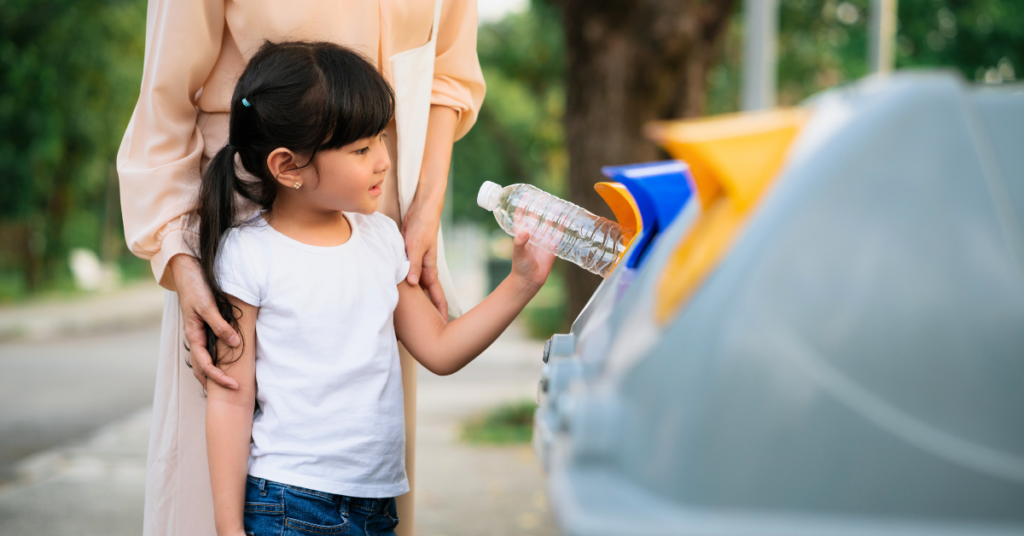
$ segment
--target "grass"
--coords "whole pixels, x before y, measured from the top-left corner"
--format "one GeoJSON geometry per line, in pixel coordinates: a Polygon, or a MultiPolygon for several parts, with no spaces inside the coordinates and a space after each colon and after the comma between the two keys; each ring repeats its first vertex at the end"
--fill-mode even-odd
{"type": "Polygon", "coordinates": [[[532,400],[527,399],[501,405],[463,423],[461,437],[463,441],[473,444],[492,445],[521,444],[530,442],[532,434],[533,415],[537,404],[532,400]]]}

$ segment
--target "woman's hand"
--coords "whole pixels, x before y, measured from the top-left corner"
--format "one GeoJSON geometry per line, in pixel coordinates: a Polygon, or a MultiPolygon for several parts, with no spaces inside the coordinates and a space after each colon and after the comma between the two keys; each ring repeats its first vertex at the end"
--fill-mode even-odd
{"type": "Polygon", "coordinates": [[[240,342],[240,338],[231,326],[220,314],[215,304],[213,296],[204,279],[198,261],[192,256],[181,254],[172,257],[168,265],[172,271],[184,324],[183,329],[190,352],[190,360],[194,375],[205,390],[208,377],[226,389],[238,389],[238,383],[212,364],[212,359],[207,350],[204,322],[209,325],[218,338],[232,347],[237,347],[240,342]]]}
{"type": "Polygon", "coordinates": [[[530,233],[526,231],[521,231],[514,237],[513,262],[512,275],[532,289],[538,289],[543,285],[550,273],[555,258],[553,254],[541,248],[529,243],[530,233]]]}
{"type": "Polygon", "coordinates": [[[406,249],[410,264],[407,280],[411,285],[421,285],[427,292],[432,302],[446,322],[448,318],[448,305],[438,277],[437,258],[437,239],[440,223],[440,214],[426,213],[418,204],[414,202],[402,220],[402,233],[405,239],[406,249]]]}

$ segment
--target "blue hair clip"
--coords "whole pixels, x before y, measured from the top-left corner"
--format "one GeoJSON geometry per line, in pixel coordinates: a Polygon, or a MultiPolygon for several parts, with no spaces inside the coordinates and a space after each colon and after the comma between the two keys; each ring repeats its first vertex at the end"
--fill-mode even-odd
{"type": "Polygon", "coordinates": [[[242,102],[243,106],[248,107],[252,106],[251,105],[251,103],[245,98],[243,98],[241,102],[242,102]]]}

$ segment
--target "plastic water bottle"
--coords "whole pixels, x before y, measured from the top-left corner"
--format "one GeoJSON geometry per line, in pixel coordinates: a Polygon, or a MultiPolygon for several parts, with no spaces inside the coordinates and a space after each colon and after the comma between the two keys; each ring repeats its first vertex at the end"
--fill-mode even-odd
{"type": "Polygon", "coordinates": [[[610,275],[616,263],[626,249],[634,233],[615,222],[596,215],[578,206],[556,197],[528,184],[514,184],[503,188],[498,184],[488,181],[479,188],[477,201],[482,208],[493,212],[501,228],[513,236],[524,230],[531,234],[530,242],[553,253],[558,257],[576,264],[593,273],[606,277],[610,275]]]}

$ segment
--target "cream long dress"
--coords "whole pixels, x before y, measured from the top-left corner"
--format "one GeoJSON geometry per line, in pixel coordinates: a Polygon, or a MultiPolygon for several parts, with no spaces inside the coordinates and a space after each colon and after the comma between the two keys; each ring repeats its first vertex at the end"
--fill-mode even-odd
{"type": "MultiPolygon", "coordinates": [[[[430,38],[435,3],[430,0],[311,0],[302,2],[189,0],[151,0],[148,5],[146,55],[140,96],[117,157],[126,238],[132,253],[150,260],[155,277],[168,291],[165,303],[148,459],[144,523],[144,536],[215,536],[205,439],[205,398],[185,361],[187,357],[178,300],[165,265],[175,254],[188,253],[181,219],[194,202],[202,169],[227,140],[229,103],[235,83],[248,60],[265,40],[320,40],[340,43],[365,55],[391,83],[389,57],[425,45],[430,38]]],[[[459,114],[456,140],[472,127],[486,91],[476,52],[477,17],[476,0],[444,0],[438,29],[430,105],[449,106],[459,114]]],[[[414,475],[416,364],[403,348],[402,358],[407,430],[407,470],[412,487],[414,475]]],[[[394,164],[386,179],[380,211],[400,220],[394,164]]],[[[399,498],[400,534],[411,535],[413,526],[412,492],[399,498]]],[[[391,123],[388,140],[393,163],[397,160],[395,123],[391,123]]]]}

